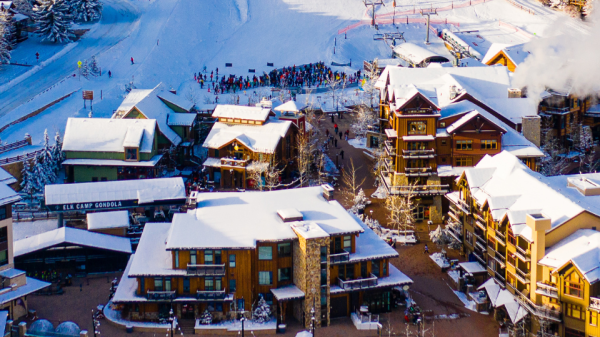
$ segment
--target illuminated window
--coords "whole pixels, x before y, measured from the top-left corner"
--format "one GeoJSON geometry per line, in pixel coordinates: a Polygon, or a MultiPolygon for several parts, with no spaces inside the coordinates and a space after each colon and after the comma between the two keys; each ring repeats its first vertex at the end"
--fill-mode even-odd
{"type": "Polygon", "coordinates": [[[458,157],[457,159],[456,157],[456,162],[455,166],[459,167],[462,166],[472,166],[472,158],[470,157],[458,157]]]}
{"type": "Polygon", "coordinates": [[[408,134],[413,135],[427,134],[426,133],[427,127],[426,122],[422,121],[410,121],[408,125],[408,134]]]}
{"type": "Polygon", "coordinates": [[[564,289],[564,293],[574,297],[583,298],[583,284],[580,279],[578,274],[575,272],[573,272],[566,277],[565,276],[564,289]]]}
{"type": "Polygon", "coordinates": [[[598,313],[594,311],[590,311],[589,322],[589,324],[593,326],[597,326],[598,324],[598,313]]]}
{"type": "Polygon", "coordinates": [[[566,315],[569,317],[576,318],[574,319],[584,320],[585,318],[585,311],[583,311],[581,306],[568,303],[566,305],[566,315]]]}
{"type": "Polygon", "coordinates": [[[497,141],[495,140],[482,140],[481,143],[481,149],[497,149],[497,141]]]}
{"type": "Polygon", "coordinates": [[[456,149],[459,150],[472,150],[472,140],[457,140],[456,143],[456,149]]]}

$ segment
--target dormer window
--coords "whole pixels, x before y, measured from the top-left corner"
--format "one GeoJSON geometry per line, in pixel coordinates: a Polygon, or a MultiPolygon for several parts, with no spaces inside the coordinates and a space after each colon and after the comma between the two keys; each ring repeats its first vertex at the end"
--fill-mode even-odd
{"type": "Polygon", "coordinates": [[[125,148],[125,161],[139,161],[139,148],[125,148]]]}

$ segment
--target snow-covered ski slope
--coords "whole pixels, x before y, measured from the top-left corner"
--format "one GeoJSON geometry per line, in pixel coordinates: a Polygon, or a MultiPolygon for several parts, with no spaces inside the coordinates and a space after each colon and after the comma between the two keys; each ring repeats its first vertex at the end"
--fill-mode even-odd
{"type": "MultiPolygon", "coordinates": [[[[110,117],[125,95],[124,86],[131,81],[139,88],[150,88],[161,82],[185,95],[193,85],[193,74],[207,68],[208,73],[218,67],[220,74],[253,75],[247,71],[254,68],[257,74],[273,69],[266,64],[271,61],[275,67],[288,66],[320,61],[346,63],[352,60],[352,68],[333,68],[346,71],[361,69],[363,59],[390,58],[390,49],[381,41],[373,41],[374,29],[366,25],[348,31],[346,36],[337,32],[361,20],[368,20],[371,14],[359,0],[104,0],[104,17],[74,48],[38,72],[0,93],[0,125],[23,116],[24,109],[16,109],[32,98],[75,71],[76,62],[96,55],[103,72],[100,78],[81,79],[81,90],[95,90],[94,117],[110,117]],[[233,67],[225,69],[225,63],[232,63],[233,67]],[[110,70],[113,74],[110,80],[106,74],[110,70]],[[131,56],[136,64],[131,64],[131,56]]],[[[512,29],[498,26],[498,20],[521,28],[528,33],[543,36],[546,28],[552,25],[555,20],[568,20],[565,14],[543,7],[534,0],[515,0],[534,11],[535,15],[516,7],[505,0],[487,0],[483,4],[442,11],[432,18],[458,22],[460,26],[434,25],[437,29],[448,28],[455,30],[479,30],[484,48],[493,42],[523,42],[523,36],[512,29]]],[[[31,134],[37,143],[45,129],[64,131],[66,119],[73,116],[88,117],[89,107],[84,110],[81,94],[77,93],[35,117],[5,130],[0,136],[4,142],[21,139],[26,132],[31,134]]],[[[397,12],[415,8],[416,14],[409,17],[420,18],[418,8],[445,7],[453,1],[429,1],[409,0],[398,2],[397,12]]],[[[397,30],[404,33],[407,41],[421,44],[425,37],[424,24],[397,24],[397,30]]],[[[385,0],[386,6],[376,7],[376,15],[391,19],[392,0],[385,0]]],[[[447,53],[441,41],[432,35],[432,44],[427,47],[439,53],[447,53]]],[[[0,86],[14,78],[12,73],[0,71],[0,86]]],[[[381,25],[380,30],[384,32],[397,31],[390,25],[381,25]]],[[[570,25],[577,29],[584,29],[583,23],[573,21],[570,25]]],[[[211,95],[204,89],[199,96],[211,95]]],[[[400,22],[405,15],[395,17],[400,22]]],[[[453,3],[466,3],[460,0],[453,3]]]]}

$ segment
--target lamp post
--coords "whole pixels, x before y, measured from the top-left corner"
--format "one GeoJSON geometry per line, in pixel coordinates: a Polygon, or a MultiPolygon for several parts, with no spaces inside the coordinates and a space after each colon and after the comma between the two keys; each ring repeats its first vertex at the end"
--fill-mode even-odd
{"type": "Polygon", "coordinates": [[[100,325],[100,324],[99,320],[98,320],[94,310],[92,308],[92,313],[93,331],[94,337],[97,337],[97,335],[100,335],[100,331],[97,330],[97,329],[100,325]]]}
{"type": "Polygon", "coordinates": [[[170,327],[171,337],[173,337],[174,321],[175,321],[174,317],[174,313],[172,307],[171,308],[169,312],[169,319],[170,327]]]}
{"type": "Polygon", "coordinates": [[[311,309],[311,321],[312,337],[315,337],[316,322],[315,317],[315,312],[314,305],[311,309]]]}

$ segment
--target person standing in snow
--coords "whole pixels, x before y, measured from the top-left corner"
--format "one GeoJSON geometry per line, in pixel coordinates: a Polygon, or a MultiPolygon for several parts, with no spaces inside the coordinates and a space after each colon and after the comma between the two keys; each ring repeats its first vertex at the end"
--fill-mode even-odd
{"type": "Polygon", "coordinates": [[[112,76],[112,74],[110,70],[109,69],[108,74],[109,78],[113,77],[112,76]]]}
{"type": "Polygon", "coordinates": [[[134,63],[134,59],[135,58],[131,57],[131,62],[132,66],[134,63]]]}

